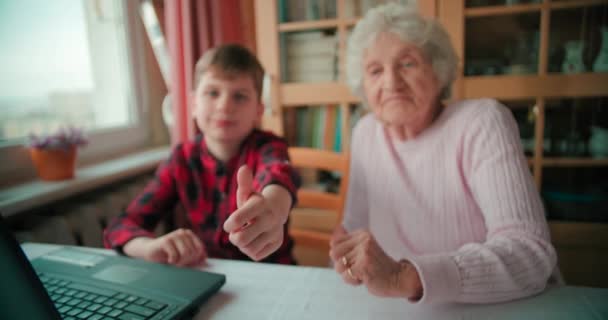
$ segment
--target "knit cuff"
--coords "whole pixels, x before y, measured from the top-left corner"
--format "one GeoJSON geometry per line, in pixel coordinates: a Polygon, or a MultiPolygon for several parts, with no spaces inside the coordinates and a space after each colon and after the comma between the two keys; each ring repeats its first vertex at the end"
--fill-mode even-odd
{"type": "Polygon", "coordinates": [[[459,269],[454,260],[449,254],[433,254],[414,257],[408,259],[416,268],[422,284],[423,290],[423,295],[420,300],[411,302],[422,304],[434,304],[446,302],[451,302],[455,301],[461,290],[459,269]]]}

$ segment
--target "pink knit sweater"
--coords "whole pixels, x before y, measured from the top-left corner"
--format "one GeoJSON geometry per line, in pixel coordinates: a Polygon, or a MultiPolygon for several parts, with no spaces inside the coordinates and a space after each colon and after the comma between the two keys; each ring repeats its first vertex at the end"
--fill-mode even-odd
{"type": "Polygon", "coordinates": [[[409,259],[416,267],[423,283],[424,293],[421,303],[455,302],[484,303],[510,300],[538,293],[544,289],[550,276],[556,267],[556,253],[551,243],[543,208],[520,144],[517,126],[509,110],[492,99],[481,99],[457,102],[447,107],[433,124],[414,139],[401,142],[392,139],[373,115],[367,115],[359,121],[353,133],[349,187],[343,224],[346,230],[369,229],[385,252],[394,259],[409,259]]]}

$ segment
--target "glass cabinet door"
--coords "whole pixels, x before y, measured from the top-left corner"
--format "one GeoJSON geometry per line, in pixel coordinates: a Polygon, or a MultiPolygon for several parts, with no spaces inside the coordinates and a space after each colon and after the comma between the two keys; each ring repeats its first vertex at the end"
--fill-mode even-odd
{"type": "Polygon", "coordinates": [[[541,192],[549,218],[556,220],[566,220],[600,222],[608,222],[608,97],[594,97],[590,98],[566,99],[553,99],[547,100],[545,111],[545,118],[546,122],[544,135],[548,141],[548,149],[544,149],[543,168],[543,180],[541,192]]]}
{"type": "Polygon", "coordinates": [[[595,97],[593,98],[576,98],[549,99],[546,104],[545,113],[545,135],[548,140],[548,147],[545,151],[544,156],[549,157],[571,158],[602,159],[608,156],[608,97],[595,97]],[[599,141],[603,136],[604,131],[606,136],[605,140],[599,141]]]}
{"type": "Polygon", "coordinates": [[[464,43],[464,76],[516,75],[535,74],[538,73],[540,42],[541,8],[537,1],[527,0],[467,0],[465,4],[464,43]]]}
{"type": "Polygon", "coordinates": [[[464,4],[465,19],[464,50],[464,76],[512,75],[522,75],[548,72],[555,73],[573,74],[589,72],[608,72],[608,4],[601,1],[569,0],[527,0],[466,0],[464,4]],[[546,70],[539,70],[542,33],[547,33],[546,70]],[[545,29],[541,30],[543,15],[548,23],[545,29]]]}
{"type": "Polygon", "coordinates": [[[465,76],[509,75],[536,74],[538,67],[540,12],[535,12],[520,14],[510,14],[491,16],[467,17],[465,24],[465,54],[464,63],[465,76]]]}
{"type": "Polygon", "coordinates": [[[581,1],[555,1],[551,2],[549,44],[548,71],[554,73],[574,74],[588,72],[608,72],[608,3],[600,4],[587,4],[581,1]]]}

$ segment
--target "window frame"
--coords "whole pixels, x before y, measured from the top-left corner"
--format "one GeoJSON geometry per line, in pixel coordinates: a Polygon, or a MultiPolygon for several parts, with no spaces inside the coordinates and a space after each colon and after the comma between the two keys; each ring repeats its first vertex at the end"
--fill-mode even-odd
{"type": "MultiPolygon", "coordinates": [[[[136,119],[135,123],[124,126],[99,129],[87,131],[88,145],[78,150],[78,158],[77,165],[98,163],[106,159],[127,155],[151,146],[151,128],[148,107],[149,103],[147,78],[146,61],[145,31],[139,17],[139,9],[140,1],[117,1],[123,7],[126,31],[125,38],[127,45],[127,61],[130,77],[130,85],[132,92],[129,103],[133,107],[132,112],[136,119]]],[[[1,187],[29,180],[36,179],[35,169],[29,155],[28,149],[24,146],[28,138],[22,138],[8,141],[0,144],[0,174],[2,178],[0,182],[1,187]]]]}

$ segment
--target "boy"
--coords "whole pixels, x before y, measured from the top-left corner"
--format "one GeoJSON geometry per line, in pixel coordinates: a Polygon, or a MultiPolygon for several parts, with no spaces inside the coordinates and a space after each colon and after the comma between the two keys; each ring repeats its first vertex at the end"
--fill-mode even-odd
{"type": "Polygon", "coordinates": [[[199,264],[209,257],[295,264],[291,252],[293,242],[287,233],[287,221],[289,210],[296,200],[299,177],[288,161],[286,142],[270,133],[255,129],[261,120],[263,109],[261,98],[263,69],[256,57],[240,45],[225,45],[206,52],[196,65],[193,118],[201,132],[194,141],[176,145],[169,159],[158,167],[156,177],[128,207],[124,213],[112,221],[104,233],[105,246],[130,256],[156,262],[185,266],[199,264]],[[173,209],[178,200],[185,209],[190,228],[177,230],[156,239],[152,232],[158,222],[173,209]]]}

